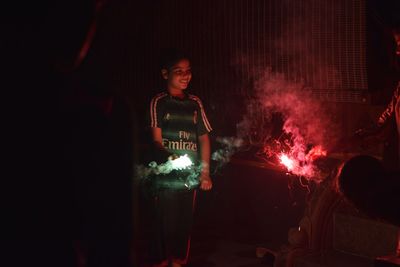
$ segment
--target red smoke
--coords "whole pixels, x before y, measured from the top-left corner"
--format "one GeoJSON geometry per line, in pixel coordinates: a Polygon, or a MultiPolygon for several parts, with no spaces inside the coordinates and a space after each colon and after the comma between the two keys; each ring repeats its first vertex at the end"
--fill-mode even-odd
{"type": "MultiPolygon", "coordinates": [[[[264,136],[258,138],[258,140],[263,140],[262,149],[264,157],[268,160],[278,161],[286,167],[293,174],[315,180],[319,180],[320,172],[318,168],[315,164],[315,159],[327,156],[327,149],[334,143],[336,132],[336,127],[332,121],[328,111],[324,109],[323,103],[313,98],[311,91],[302,84],[289,81],[282,74],[278,74],[268,71],[256,82],[256,96],[248,106],[248,115],[244,119],[248,122],[239,124],[239,126],[246,127],[249,135],[253,134],[253,129],[258,127],[259,131],[264,131],[264,136]],[[263,124],[258,120],[250,115],[262,112],[265,118],[271,118],[273,114],[279,113],[283,119],[282,134],[280,138],[274,138],[271,134],[272,130],[268,129],[268,123],[263,124]]],[[[270,122],[269,128],[273,127],[270,122]]],[[[240,129],[243,134],[244,129],[240,129]]]]}

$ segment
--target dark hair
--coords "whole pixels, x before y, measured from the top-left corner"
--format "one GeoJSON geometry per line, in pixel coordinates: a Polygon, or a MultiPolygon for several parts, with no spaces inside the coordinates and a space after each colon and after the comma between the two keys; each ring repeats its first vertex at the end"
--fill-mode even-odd
{"type": "Polygon", "coordinates": [[[169,48],[169,49],[164,50],[160,59],[160,68],[169,70],[171,68],[178,62],[183,59],[189,59],[189,57],[183,52],[179,50],[173,48],[169,48]]]}

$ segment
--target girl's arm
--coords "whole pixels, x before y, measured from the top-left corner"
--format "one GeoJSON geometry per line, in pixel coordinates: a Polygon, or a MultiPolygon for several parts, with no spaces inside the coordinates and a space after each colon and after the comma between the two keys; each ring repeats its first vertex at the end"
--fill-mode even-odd
{"type": "Polygon", "coordinates": [[[162,132],[161,128],[155,127],[151,127],[152,135],[152,139],[155,144],[158,148],[162,148],[164,151],[165,149],[162,144],[162,132]]]}
{"type": "Polygon", "coordinates": [[[204,190],[210,190],[212,187],[212,182],[210,176],[210,171],[209,167],[210,159],[210,142],[208,134],[206,134],[199,136],[200,153],[202,168],[200,178],[200,188],[204,190]]]}

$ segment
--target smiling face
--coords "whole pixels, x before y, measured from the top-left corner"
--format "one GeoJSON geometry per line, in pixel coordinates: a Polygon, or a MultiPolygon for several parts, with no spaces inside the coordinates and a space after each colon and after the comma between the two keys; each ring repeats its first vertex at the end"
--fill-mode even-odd
{"type": "Polygon", "coordinates": [[[161,70],[163,78],[167,80],[167,84],[168,90],[172,95],[183,95],[183,92],[188,86],[192,77],[191,68],[190,63],[188,59],[181,59],[170,68],[161,70]]]}

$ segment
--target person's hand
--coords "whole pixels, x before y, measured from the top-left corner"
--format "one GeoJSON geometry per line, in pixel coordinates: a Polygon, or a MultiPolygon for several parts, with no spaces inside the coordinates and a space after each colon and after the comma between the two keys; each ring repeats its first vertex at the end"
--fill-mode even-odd
{"type": "Polygon", "coordinates": [[[168,156],[168,160],[171,161],[176,159],[180,157],[179,156],[175,154],[170,154],[172,155],[168,156]]]}
{"type": "Polygon", "coordinates": [[[212,181],[209,175],[207,174],[202,174],[200,177],[200,189],[204,190],[205,191],[211,190],[212,186],[212,181]]]}

